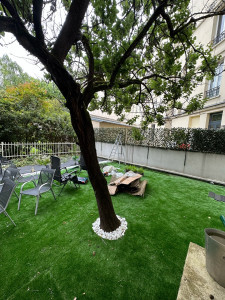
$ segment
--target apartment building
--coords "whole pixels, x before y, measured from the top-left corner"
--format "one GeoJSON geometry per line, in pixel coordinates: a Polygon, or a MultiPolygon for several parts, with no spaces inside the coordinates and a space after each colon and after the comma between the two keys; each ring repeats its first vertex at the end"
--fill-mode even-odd
{"type": "MultiPolygon", "coordinates": [[[[206,19],[198,23],[196,29],[195,34],[197,41],[206,46],[211,43],[213,47],[213,55],[217,55],[221,56],[221,59],[216,70],[214,78],[211,80],[204,80],[195,90],[191,95],[194,96],[201,93],[207,100],[203,109],[196,111],[191,114],[187,114],[180,110],[172,112],[167,112],[165,119],[165,128],[181,127],[186,128],[215,128],[213,129],[221,128],[225,128],[225,74],[224,70],[225,48],[225,15],[221,15],[206,19]]],[[[119,122],[118,117],[114,114],[109,115],[100,111],[93,111],[91,113],[93,125],[98,128],[103,127],[123,127],[127,126],[125,122],[119,122]]],[[[192,13],[220,10],[225,8],[225,0],[191,0],[190,2],[192,13]]],[[[135,115],[140,115],[134,125],[135,126],[139,127],[143,118],[143,112],[141,107],[137,105],[133,105],[131,112],[126,114],[126,120],[132,119],[135,115]]],[[[158,127],[158,124],[151,124],[150,127],[158,127]]]]}
{"type": "MultiPolygon", "coordinates": [[[[173,117],[167,119],[166,127],[204,128],[213,129],[225,128],[225,76],[224,69],[225,47],[225,14],[220,16],[215,16],[212,18],[207,19],[198,24],[195,33],[197,41],[198,41],[205,45],[212,43],[213,47],[213,55],[217,55],[221,56],[221,60],[220,60],[213,79],[211,80],[206,80],[194,90],[193,95],[202,93],[207,99],[203,109],[196,111],[189,115],[184,113],[181,111],[177,112],[173,117]]],[[[200,11],[220,10],[224,9],[225,5],[224,1],[216,1],[192,0],[192,8],[193,12],[200,11]]]]}

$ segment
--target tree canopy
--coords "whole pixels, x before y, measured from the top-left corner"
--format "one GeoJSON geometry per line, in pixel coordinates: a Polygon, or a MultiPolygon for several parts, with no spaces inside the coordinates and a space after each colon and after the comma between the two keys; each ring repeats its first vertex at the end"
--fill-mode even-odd
{"type": "Polygon", "coordinates": [[[216,59],[211,56],[210,50],[196,43],[193,33],[197,22],[214,15],[225,14],[224,10],[219,11],[217,7],[209,9],[205,6],[201,12],[192,14],[189,8],[190,0],[177,1],[169,0],[91,0],[56,0],[52,1],[42,0],[0,0],[0,32],[9,32],[13,34],[21,45],[42,63],[65,98],[67,107],[70,111],[72,125],[78,137],[80,145],[89,173],[89,177],[95,192],[101,221],[100,226],[106,231],[113,231],[121,224],[115,214],[105,179],[101,172],[97,159],[93,127],[90,116],[87,109],[100,108],[105,111],[114,111],[121,116],[124,109],[129,110],[133,104],[139,104],[143,106],[144,112],[143,126],[156,119],[159,123],[163,123],[163,114],[166,109],[182,107],[181,97],[189,103],[185,108],[190,111],[202,105],[197,96],[192,100],[189,95],[197,84],[202,80],[205,75],[213,72],[216,65],[216,59]],[[103,92],[104,96],[100,98],[98,92],[103,92]]]}
{"type": "Polygon", "coordinates": [[[0,88],[3,88],[7,86],[16,85],[27,82],[27,81],[31,81],[32,79],[28,74],[24,72],[22,68],[15,62],[8,57],[8,55],[3,55],[0,59],[0,88]]]}
{"type": "Polygon", "coordinates": [[[18,86],[9,86],[1,90],[0,105],[0,140],[7,142],[24,142],[47,141],[55,142],[66,141],[74,141],[75,135],[71,123],[69,113],[58,100],[52,90],[52,84],[48,84],[44,82],[40,82],[36,80],[17,85],[18,86]]]}
{"type": "Polygon", "coordinates": [[[3,55],[0,59],[0,74],[1,82],[0,89],[1,93],[0,102],[0,140],[7,142],[24,142],[47,141],[57,142],[64,141],[74,141],[75,135],[72,127],[69,113],[64,104],[65,100],[54,83],[42,80],[42,81],[32,78],[14,61],[10,59],[7,55],[3,55]]]}
{"type": "Polygon", "coordinates": [[[37,41],[61,61],[76,81],[84,95],[91,93],[92,101],[87,101],[90,110],[100,109],[109,113],[113,111],[123,119],[123,112],[130,110],[133,104],[141,106],[144,112],[144,126],[155,120],[162,125],[164,112],[172,108],[182,108],[182,103],[186,103],[184,109],[189,112],[202,106],[202,94],[191,100],[190,94],[196,86],[209,74],[214,72],[217,60],[211,56],[210,48],[206,49],[201,45],[197,44],[193,35],[198,20],[209,17],[213,14],[222,14],[223,11],[206,13],[207,7],[198,14],[192,15],[190,9],[190,0],[180,1],[115,1],[108,0],[103,2],[99,0],[87,1],[56,1],[25,1],[1,1],[2,5],[2,29],[6,26],[8,31],[14,33],[21,44],[25,43],[24,38],[28,39],[30,44],[25,46],[32,54],[37,55],[37,50],[33,49],[37,41]],[[57,13],[59,9],[66,16],[64,25],[57,13]],[[15,26],[22,26],[24,36],[15,32],[15,26]],[[102,91],[105,96],[96,93],[102,91]]]}

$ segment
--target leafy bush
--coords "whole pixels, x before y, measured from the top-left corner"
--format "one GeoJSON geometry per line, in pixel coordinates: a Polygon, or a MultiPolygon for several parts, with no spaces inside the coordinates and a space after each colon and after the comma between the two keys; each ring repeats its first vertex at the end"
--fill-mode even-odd
{"type": "Polygon", "coordinates": [[[133,165],[129,165],[127,166],[126,167],[126,172],[131,171],[135,172],[133,173],[138,173],[142,175],[144,174],[144,169],[140,167],[137,167],[133,165]]]}
{"type": "Polygon", "coordinates": [[[30,154],[38,154],[39,150],[34,147],[33,146],[30,150],[30,154]]]}
{"type": "MultiPolygon", "coordinates": [[[[21,167],[31,165],[42,165],[44,166],[50,163],[50,156],[28,156],[24,158],[13,159],[13,163],[18,167],[21,167]]],[[[62,163],[66,162],[67,160],[71,158],[71,156],[66,156],[60,157],[62,163]]]]}

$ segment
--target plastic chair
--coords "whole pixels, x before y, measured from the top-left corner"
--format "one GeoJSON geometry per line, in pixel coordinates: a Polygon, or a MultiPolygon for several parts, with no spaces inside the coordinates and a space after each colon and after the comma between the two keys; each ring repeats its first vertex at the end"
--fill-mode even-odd
{"type": "Polygon", "coordinates": [[[7,177],[4,181],[3,186],[0,193],[0,214],[3,213],[7,216],[14,225],[15,227],[16,225],[15,223],[6,211],[7,208],[11,198],[13,192],[16,185],[15,182],[14,182],[8,178],[7,177]]]}
{"type": "Polygon", "coordinates": [[[27,195],[34,196],[36,197],[35,216],[37,213],[40,195],[42,194],[49,191],[49,189],[52,193],[55,200],[56,200],[55,195],[52,189],[53,178],[54,176],[55,170],[49,169],[42,169],[39,176],[37,185],[33,188],[27,190],[23,190],[24,186],[29,182],[25,182],[21,187],[20,193],[18,206],[18,210],[20,210],[20,207],[22,195],[27,195]]]}

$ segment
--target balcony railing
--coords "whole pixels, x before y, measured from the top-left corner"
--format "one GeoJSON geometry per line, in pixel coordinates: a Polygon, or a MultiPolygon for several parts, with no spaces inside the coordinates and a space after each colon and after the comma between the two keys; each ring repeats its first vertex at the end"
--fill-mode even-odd
{"type": "Polygon", "coordinates": [[[213,40],[213,46],[217,44],[221,41],[225,39],[225,31],[223,31],[223,32],[216,36],[213,40]]]}
{"type": "Polygon", "coordinates": [[[220,86],[213,88],[207,91],[206,90],[205,96],[206,98],[210,98],[215,97],[219,95],[220,86]]]}

